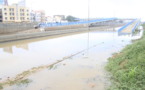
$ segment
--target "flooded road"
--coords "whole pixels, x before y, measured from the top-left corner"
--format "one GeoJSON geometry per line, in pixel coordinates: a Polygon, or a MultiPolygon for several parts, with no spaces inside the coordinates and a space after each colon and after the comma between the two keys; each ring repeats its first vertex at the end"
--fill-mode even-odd
{"type": "Polygon", "coordinates": [[[104,72],[104,66],[107,62],[107,58],[108,58],[114,53],[119,51],[124,47],[131,42],[132,37],[128,35],[118,36],[119,35],[115,32],[109,32],[101,31],[103,32],[97,31],[92,31],[94,32],[76,34],[74,35],[64,36],[53,38],[48,38],[37,40],[32,40],[28,42],[29,41],[22,41],[20,44],[20,41],[16,42],[12,44],[8,44],[8,43],[0,45],[0,82],[2,82],[8,79],[15,78],[16,75],[21,73],[25,71],[30,71],[30,72],[31,74],[23,78],[23,79],[27,79],[31,81],[30,83],[16,84],[4,88],[4,90],[104,90],[108,85],[109,87],[110,83],[107,79],[108,75],[107,77],[105,70],[104,72]],[[44,66],[43,69],[36,70],[34,71],[36,72],[32,73],[34,67],[38,67],[40,66],[44,66]],[[62,61],[53,65],[50,65],[60,60],[62,60],[62,61]]]}

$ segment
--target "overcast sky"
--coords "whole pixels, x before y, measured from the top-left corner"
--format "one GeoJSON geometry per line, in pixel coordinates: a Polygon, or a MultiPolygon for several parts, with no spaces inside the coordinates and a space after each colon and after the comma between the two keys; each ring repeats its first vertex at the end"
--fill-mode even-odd
{"type": "MultiPolygon", "coordinates": [[[[129,18],[142,18],[144,21],[145,19],[145,0],[89,0],[90,2],[90,17],[112,17],[129,18]]],[[[72,15],[80,18],[84,18],[88,17],[88,0],[26,0],[26,5],[30,8],[36,10],[45,10],[46,14],[46,15],[50,16],[58,14],[61,15],[72,15]]],[[[9,3],[15,3],[21,0],[8,0],[9,3]]]]}

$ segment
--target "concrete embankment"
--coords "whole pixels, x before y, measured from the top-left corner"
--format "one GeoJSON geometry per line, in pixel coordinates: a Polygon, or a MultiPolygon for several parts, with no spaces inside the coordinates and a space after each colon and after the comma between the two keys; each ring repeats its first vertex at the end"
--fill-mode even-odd
{"type": "MultiPolygon", "coordinates": [[[[49,31],[38,32],[32,33],[17,33],[19,34],[6,35],[0,36],[0,43],[12,41],[22,40],[27,39],[36,38],[48,36],[52,36],[56,35],[67,34],[71,33],[84,32],[89,30],[87,29],[89,28],[80,28],[78,29],[61,30],[49,31]]],[[[109,28],[111,29],[110,30],[114,30],[110,27],[97,27],[93,27],[95,28],[91,28],[89,29],[90,31],[97,30],[104,30],[108,29],[109,30],[109,28]]]]}
{"type": "Polygon", "coordinates": [[[32,29],[34,29],[34,26],[38,24],[36,23],[0,23],[0,34],[5,34],[19,32],[24,31],[32,29]]]}

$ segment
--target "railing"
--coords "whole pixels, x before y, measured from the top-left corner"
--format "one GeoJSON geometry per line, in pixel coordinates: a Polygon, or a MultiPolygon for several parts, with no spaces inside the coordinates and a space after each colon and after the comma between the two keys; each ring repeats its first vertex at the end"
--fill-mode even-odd
{"type": "Polygon", "coordinates": [[[137,27],[138,27],[140,23],[140,19],[136,24],[132,30],[133,33],[137,27]]]}
{"type": "Polygon", "coordinates": [[[84,21],[72,22],[66,22],[60,23],[62,22],[54,23],[40,23],[39,26],[42,27],[53,27],[60,26],[73,25],[85,24],[92,23],[100,22],[114,20],[118,18],[104,18],[102,19],[98,19],[92,20],[86,21],[88,20],[84,21]]]}
{"type": "Polygon", "coordinates": [[[133,20],[122,27],[117,31],[120,32],[126,28],[137,20],[138,19],[135,19],[133,20]]]}

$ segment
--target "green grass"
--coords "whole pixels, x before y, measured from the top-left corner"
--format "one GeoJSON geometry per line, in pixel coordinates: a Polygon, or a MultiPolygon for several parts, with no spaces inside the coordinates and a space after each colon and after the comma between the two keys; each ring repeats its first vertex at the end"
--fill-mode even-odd
{"type": "Polygon", "coordinates": [[[25,80],[22,80],[18,82],[17,81],[17,85],[28,85],[31,81],[32,83],[32,81],[28,79],[23,79],[25,80]]]}
{"type": "MultiPolygon", "coordinates": [[[[106,64],[106,68],[111,74],[111,78],[112,84],[109,90],[145,90],[145,33],[144,31],[144,36],[140,39],[134,42],[132,43],[134,44],[129,45],[125,48],[119,53],[114,54],[113,57],[109,58],[109,61],[107,65],[106,64]]],[[[144,27],[145,30],[145,25],[143,25],[144,27]]]]}
{"type": "Polygon", "coordinates": [[[4,89],[3,88],[2,84],[0,84],[0,90],[4,89]]]}

